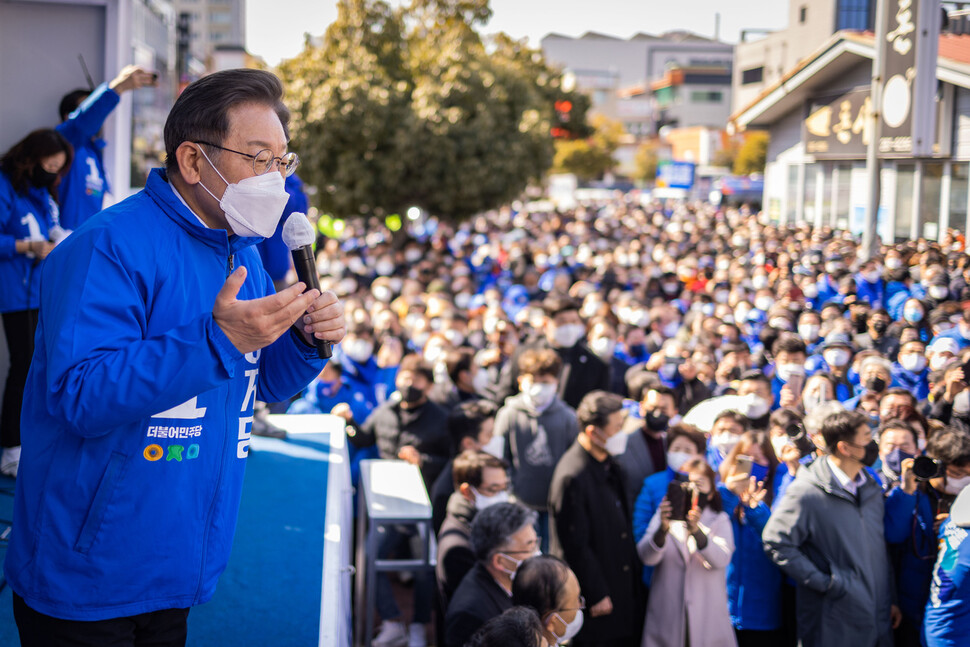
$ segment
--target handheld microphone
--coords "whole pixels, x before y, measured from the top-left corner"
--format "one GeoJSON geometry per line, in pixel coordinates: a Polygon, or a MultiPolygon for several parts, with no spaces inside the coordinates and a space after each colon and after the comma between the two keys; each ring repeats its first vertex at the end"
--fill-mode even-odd
{"type": "MultiPolygon", "coordinates": [[[[285,222],[282,232],[282,240],[291,252],[295,269],[299,280],[305,283],[307,290],[320,288],[316,266],[312,251],[312,244],[315,238],[313,228],[305,214],[295,212],[290,215],[285,222]]],[[[314,337],[314,342],[320,359],[326,359],[332,357],[332,346],[331,342],[314,337]]]]}

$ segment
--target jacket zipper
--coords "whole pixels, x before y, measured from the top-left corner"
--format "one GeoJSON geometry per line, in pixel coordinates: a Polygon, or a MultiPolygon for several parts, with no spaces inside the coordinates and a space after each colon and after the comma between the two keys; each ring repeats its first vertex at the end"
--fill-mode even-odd
{"type": "Polygon", "coordinates": [[[231,252],[228,256],[227,265],[227,271],[226,278],[233,272],[234,268],[234,256],[231,252]]]}
{"type": "MultiPolygon", "coordinates": [[[[205,526],[202,544],[202,555],[199,580],[194,600],[198,601],[205,580],[205,576],[208,548],[208,538],[211,525],[211,521],[219,494],[222,488],[222,483],[230,434],[228,427],[224,436],[224,441],[216,487],[205,520],[205,526]]],[[[230,251],[227,262],[227,279],[233,270],[234,264],[234,256],[230,251]]],[[[226,399],[226,413],[231,410],[230,404],[232,391],[230,382],[229,392],[226,399]]]]}

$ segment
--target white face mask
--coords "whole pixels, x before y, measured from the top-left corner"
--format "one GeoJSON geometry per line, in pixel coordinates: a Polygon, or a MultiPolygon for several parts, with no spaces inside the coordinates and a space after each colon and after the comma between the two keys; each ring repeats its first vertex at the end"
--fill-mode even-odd
{"type": "Polygon", "coordinates": [[[479,369],[473,378],[472,385],[475,392],[481,395],[487,393],[490,382],[487,371],[483,369],[479,369]]]}
{"type": "Polygon", "coordinates": [[[581,339],[585,336],[586,332],[585,327],[581,324],[566,324],[555,327],[554,338],[556,345],[562,348],[571,348],[581,339]]]}
{"type": "Polygon", "coordinates": [[[784,382],[786,383],[790,381],[792,377],[799,376],[804,376],[806,372],[803,365],[795,363],[791,363],[787,364],[781,364],[777,366],[776,371],[777,376],[784,382]]]}
{"type": "Polygon", "coordinates": [[[959,479],[952,479],[948,477],[945,480],[945,487],[944,489],[946,494],[957,495],[968,485],[970,485],[970,476],[966,476],[959,479]]]}
{"type": "Polygon", "coordinates": [[[744,396],[745,400],[741,404],[738,411],[751,420],[756,420],[761,418],[769,412],[770,403],[759,395],[755,393],[750,393],[744,396]]]}
{"type": "Polygon", "coordinates": [[[737,445],[740,440],[740,436],[737,434],[728,432],[719,434],[711,439],[711,444],[722,456],[726,456],[737,445]]]}
{"type": "Polygon", "coordinates": [[[789,445],[789,437],[785,435],[771,437],[771,441],[770,441],[776,456],[781,461],[781,455],[783,448],[789,445]]]}
{"type": "Polygon", "coordinates": [[[827,364],[834,367],[841,367],[846,365],[849,360],[849,352],[843,349],[833,349],[823,353],[823,357],[827,364]]]}
{"type": "Polygon", "coordinates": [[[800,324],[797,330],[802,339],[809,342],[814,342],[819,336],[820,326],[813,324],[800,324]]]}
{"type": "Polygon", "coordinates": [[[920,372],[926,367],[926,358],[922,354],[916,353],[910,353],[899,357],[899,362],[902,367],[908,371],[915,372],[920,372]]]}
{"type": "Polygon", "coordinates": [[[471,487],[475,500],[475,504],[476,510],[480,511],[497,504],[509,502],[509,495],[507,491],[502,491],[492,496],[486,496],[480,493],[476,488],[471,487]]]}
{"type": "Polygon", "coordinates": [[[209,195],[218,200],[233,233],[242,237],[271,237],[275,232],[289,197],[284,188],[284,179],[281,173],[272,171],[256,176],[246,178],[234,184],[228,183],[200,146],[200,151],[227,186],[221,201],[204,185],[200,184],[209,195]]]}
{"type": "Polygon", "coordinates": [[[565,633],[561,636],[553,632],[556,637],[556,644],[562,644],[570,640],[576,636],[582,628],[584,620],[584,615],[582,610],[578,610],[574,619],[571,623],[568,623],[557,613],[552,614],[565,626],[565,633]]]}
{"type": "Polygon", "coordinates": [[[680,324],[676,321],[672,321],[664,326],[662,331],[664,338],[672,338],[676,335],[680,328],[680,324]]]}
{"type": "Polygon", "coordinates": [[[929,295],[934,299],[939,300],[943,300],[947,298],[949,291],[946,286],[938,285],[932,285],[928,290],[929,295]]]}
{"type": "Polygon", "coordinates": [[[373,355],[373,344],[367,340],[361,339],[356,339],[344,347],[344,353],[352,360],[360,364],[364,363],[373,355]]]}
{"type": "Polygon", "coordinates": [[[935,354],[930,360],[930,368],[935,371],[942,369],[951,358],[940,354],[935,354]]]}
{"type": "Polygon", "coordinates": [[[496,434],[482,447],[482,451],[483,451],[497,458],[503,458],[504,450],[504,436],[496,434]]]}
{"type": "Polygon", "coordinates": [[[629,436],[628,433],[619,432],[608,438],[605,444],[605,448],[608,453],[613,456],[618,456],[624,454],[629,436]]]}
{"type": "Polygon", "coordinates": [[[970,391],[964,390],[956,395],[954,398],[952,407],[953,413],[962,416],[966,416],[970,411],[970,391]]]}
{"type": "Polygon", "coordinates": [[[694,455],[686,452],[667,452],[667,461],[669,468],[675,471],[680,471],[680,468],[688,461],[694,457],[694,455]]]}
{"type": "Polygon", "coordinates": [[[524,397],[528,403],[536,409],[541,411],[548,407],[552,403],[557,391],[557,384],[543,383],[525,383],[522,389],[524,397]]]}
{"type": "Polygon", "coordinates": [[[765,296],[755,298],[755,307],[759,310],[766,312],[769,310],[774,303],[774,299],[770,297],[765,296]]]}
{"type": "Polygon", "coordinates": [[[606,361],[610,360],[613,356],[615,350],[616,342],[608,337],[601,337],[594,340],[590,345],[591,348],[597,356],[606,361]]]}

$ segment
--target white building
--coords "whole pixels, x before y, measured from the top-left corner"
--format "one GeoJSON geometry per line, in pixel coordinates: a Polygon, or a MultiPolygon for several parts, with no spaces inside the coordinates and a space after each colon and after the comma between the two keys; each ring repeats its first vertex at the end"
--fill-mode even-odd
{"type": "Polygon", "coordinates": [[[190,21],[190,53],[197,59],[207,63],[212,60],[217,48],[236,48],[245,47],[245,0],[174,0],[176,13],[188,13],[190,21]]]}
{"type": "MultiPolygon", "coordinates": [[[[865,129],[852,127],[845,133],[844,150],[835,155],[819,138],[819,134],[830,135],[829,125],[841,120],[842,101],[849,103],[845,111],[854,123],[858,115],[855,101],[868,95],[874,51],[873,35],[841,31],[732,117],[738,128],[766,129],[771,135],[765,174],[764,209],[774,219],[781,222],[808,222],[817,225],[831,225],[861,234],[865,224],[868,173],[865,161],[865,129]]],[[[886,241],[922,238],[939,240],[948,227],[966,231],[970,189],[970,35],[941,34],[936,74],[940,86],[936,94],[936,134],[931,157],[891,159],[881,161],[881,194],[877,233],[886,241]]]]}

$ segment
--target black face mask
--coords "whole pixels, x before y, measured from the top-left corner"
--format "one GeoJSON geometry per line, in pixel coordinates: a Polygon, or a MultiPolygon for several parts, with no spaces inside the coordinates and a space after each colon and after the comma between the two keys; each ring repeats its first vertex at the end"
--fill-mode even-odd
{"type": "Polygon", "coordinates": [[[865,383],[865,387],[868,391],[877,392],[882,392],[886,387],[886,381],[880,377],[868,378],[865,383]]]}
{"type": "Polygon", "coordinates": [[[30,177],[30,181],[33,186],[37,188],[49,188],[57,178],[58,174],[49,172],[38,165],[32,171],[30,177]]]}
{"type": "Polygon", "coordinates": [[[860,448],[865,450],[864,456],[861,458],[851,457],[861,462],[865,467],[872,467],[878,458],[878,446],[877,441],[873,440],[863,446],[852,444],[853,447],[860,448]]]}
{"type": "Polygon", "coordinates": [[[657,409],[647,413],[646,420],[646,425],[649,430],[657,432],[666,430],[669,423],[669,417],[657,409]]]}
{"type": "Polygon", "coordinates": [[[883,335],[886,331],[888,327],[888,323],[882,320],[880,320],[872,323],[872,330],[879,336],[883,335]]]}
{"type": "Polygon", "coordinates": [[[408,386],[400,392],[403,401],[409,404],[414,404],[420,401],[424,396],[424,391],[414,386],[408,386]]]}

